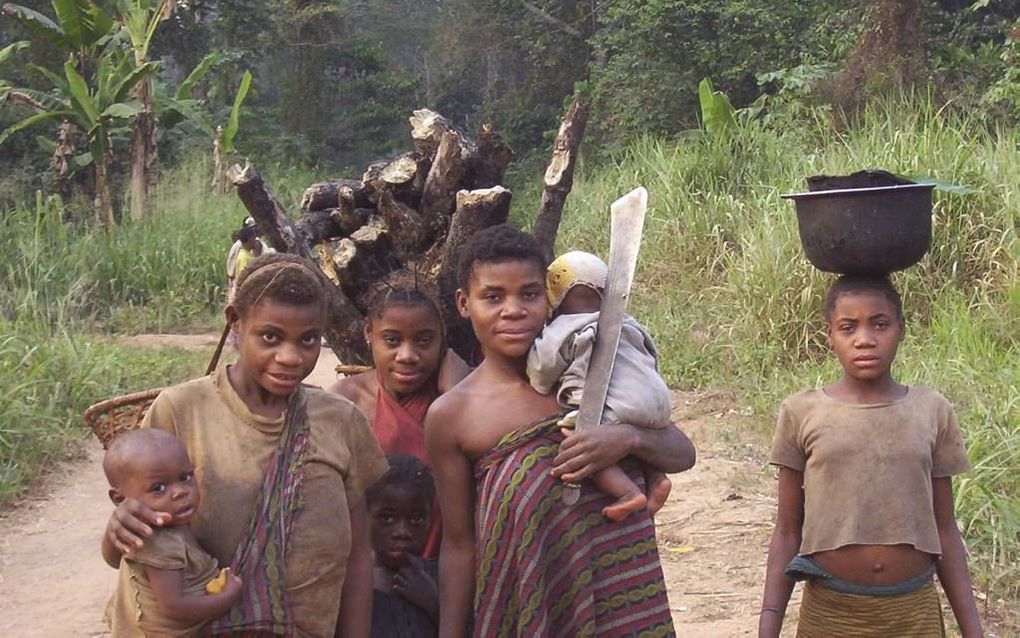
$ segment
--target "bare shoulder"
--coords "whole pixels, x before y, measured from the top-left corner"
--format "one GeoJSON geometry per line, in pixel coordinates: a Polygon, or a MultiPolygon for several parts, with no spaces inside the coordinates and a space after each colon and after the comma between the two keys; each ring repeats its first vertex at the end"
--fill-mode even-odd
{"type": "Polygon", "coordinates": [[[375,392],[377,380],[374,369],[370,371],[340,379],[326,389],[327,391],[340,395],[362,408],[375,399],[375,392]]]}
{"type": "Polygon", "coordinates": [[[462,413],[470,397],[464,390],[468,381],[466,380],[452,388],[435,399],[429,407],[425,419],[425,426],[427,430],[440,428],[447,429],[455,427],[458,421],[458,415],[462,413]]]}

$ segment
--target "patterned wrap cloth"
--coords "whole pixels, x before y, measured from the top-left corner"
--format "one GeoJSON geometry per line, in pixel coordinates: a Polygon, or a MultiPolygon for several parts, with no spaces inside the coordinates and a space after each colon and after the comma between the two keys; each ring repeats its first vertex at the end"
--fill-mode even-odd
{"type": "Polygon", "coordinates": [[[206,635],[255,636],[293,636],[295,631],[294,617],[284,597],[287,544],[292,525],[301,508],[300,489],[303,475],[302,467],[309,454],[310,429],[304,390],[299,388],[292,396],[288,404],[284,426],[279,445],[266,470],[265,478],[250,515],[248,531],[239,544],[231,560],[231,570],[243,580],[241,597],[226,616],[207,627],[206,635]]]}
{"type": "MultiPolygon", "coordinates": [[[[578,504],[566,507],[561,501],[562,483],[548,474],[563,438],[556,424],[562,415],[557,415],[509,434],[475,464],[476,502],[477,573],[473,635],[477,637],[612,637],[637,636],[652,638],[675,635],[656,543],[654,523],[646,513],[635,513],[617,524],[605,519],[600,511],[613,500],[586,480],[578,504]]],[[[642,486],[640,471],[631,471],[631,477],[642,486]]]]}
{"type": "Polygon", "coordinates": [[[829,588],[819,579],[812,579],[805,582],[796,636],[800,638],[884,638],[898,636],[909,636],[913,638],[944,638],[945,632],[941,608],[935,584],[930,580],[917,590],[904,594],[889,596],[872,596],[841,593],[829,588]]]}

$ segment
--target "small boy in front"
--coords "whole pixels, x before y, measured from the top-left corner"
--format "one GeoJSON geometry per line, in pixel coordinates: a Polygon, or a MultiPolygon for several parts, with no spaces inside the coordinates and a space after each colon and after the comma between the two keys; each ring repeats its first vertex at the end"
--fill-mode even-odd
{"type": "Polygon", "coordinates": [[[173,518],[146,540],[145,545],[121,559],[117,589],[107,609],[113,638],[125,636],[194,636],[208,622],[223,616],[240,596],[242,589],[240,579],[226,570],[221,574],[216,560],[201,548],[188,524],[199,506],[200,494],[192,464],[183,443],[173,435],[157,428],[144,428],[119,435],[111,444],[104,457],[103,468],[110,485],[109,496],[118,505],[128,497],[138,499],[155,511],[171,513],[173,518]],[[210,581],[216,581],[211,590],[222,589],[217,593],[206,593],[210,581]]]}

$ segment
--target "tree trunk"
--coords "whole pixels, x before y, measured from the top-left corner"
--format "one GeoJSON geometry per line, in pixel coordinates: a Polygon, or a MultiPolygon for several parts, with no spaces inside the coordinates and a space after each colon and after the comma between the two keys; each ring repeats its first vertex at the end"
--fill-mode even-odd
{"type": "Polygon", "coordinates": [[[327,299],[327,324],[324,333],[327,342],[342,363],[366,363],[371,358],[362,335],[364,316],[341,290],[331,283],[327,275],[323,272],[302,230],[291,221],[254,166],[249,162],[243,167],[235,164],[228,172],[228,177],[237,190],[238,196],[256,222],[263,235],[277,251],[300,255],[316,263],[317,270],[322,277],[327,299]]]}
{"type": "Polygon", "coordinates": [[[452,217],[444,248],[437,281],[439,289],[441,312],[446,329],[448,343],[468,364],[478,363],[480,354],[477,349],[477,342],[469,322],[460,316],[455,304],[455,293],[458,287],[457,276],[457,265],[460,247],[478,231],[507,221],[512,193],[500,185],[491,188],[472,191],[463,190],[457,193],[455,211],[452,217]]]}
{"type": "Polygon", "coordinates": [[[346,187],[352,196],[356,207],[369,207],[371,203],[367,190],[362,182],[358,180],[338,178],[312,184],[304,192],[301,203],[301,209],[307,211],[323,210],[337,208],[340,189],[346,187]]]}
{"type": "Polygon", "coordinates": [[[150,81],[145,80],[139,83],[135,91],[135,97],[142,104],[142,109],[134,118],[132,124],[132,148],[130,189],[131,193],[131,215],[133,220],[139,220],[144,217],[158,155],[156,140],[158,132],[156,120],[153,110],[153,102],[150,81]]]}
{"type": "Polygon", "coordinates": [[[909,87],[918,76],[924,61],[924,51],[920,36],[920,0],[865,0],[865,23],[854,49],[846,59],[830,90],[832,102],[846,114],[854,114],[872,96],[897,92],[909,87]]]}
{"type": "Polygon", "coordinates": [[[561,122],[558,133],[554,141],[552,157],[544,176],[544,187],[538,215],[532,229],[532,234],[540,245],[550,261],[553,257],[555,241],[565,201],[572,187],[574,169],[587,118],[587,108],[576,93],[561,122]]]}
{"type": "Polygon", "coordinates": [[[443,133],[423,189],[420,211],[430,230],[430,236],[437,239],[444,237],[456,203],[456,194],[465,175],[466,167],[461,155],[459,136],[455,131],[450,130],[443,133]]]}
{"type": "Polygon", "coordinates": [[[105,153],[99,152],[98,157],[94,156],[96,189],[94,203],[96,214],[107,230],[111,232],[115,229],[116,225],[108,181],[108,159],[105,153]]]}
{"type": "Polygon", "coordinates": [[[500,135],[495,131],[490,123],[484,123],[480,128],[477,145],[478,149],[476,158],[472,164],[473,182],[474,188],[488,188],[502,183],[507,168],[514,158],[514,152],[505,143],[500,135]]]}

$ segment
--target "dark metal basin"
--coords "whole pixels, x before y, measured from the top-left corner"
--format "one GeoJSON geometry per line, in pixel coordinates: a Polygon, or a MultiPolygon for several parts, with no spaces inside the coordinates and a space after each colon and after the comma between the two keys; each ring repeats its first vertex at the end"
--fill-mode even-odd
{"type": "Polygon", "coordinates": [[[850,188],[781,195],[795,202],[800,238],[807,257],[814,266],[823,271],[856,275],[886,273],[904,269],[916,264],[931,247],[932,184],[908,184],[863,188],[850,188]]]}

